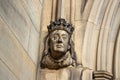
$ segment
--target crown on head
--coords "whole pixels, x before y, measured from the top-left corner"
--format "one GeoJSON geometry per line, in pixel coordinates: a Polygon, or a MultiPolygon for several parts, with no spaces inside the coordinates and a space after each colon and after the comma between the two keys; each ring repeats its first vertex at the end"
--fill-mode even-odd
{"type": "Polygon", "coordinates": [[[53,32],[55,30],[64,30],[71,34],[73,33],[74,29],[73,25],[70,23],[68,23],[65,21],[66,20],[61,18],[53,22],[50,22],[50,25],[47,26],[48,30],[49,33],[53,32]]]}

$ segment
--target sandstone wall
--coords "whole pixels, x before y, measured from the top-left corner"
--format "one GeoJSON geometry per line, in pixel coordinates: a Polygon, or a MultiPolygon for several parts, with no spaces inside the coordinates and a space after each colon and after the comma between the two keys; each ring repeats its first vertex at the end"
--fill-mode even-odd
{"type": "Polygon", "coordinates": [[[79,63],[86,67],[88,67],[94,70],[104,70],[109,72],[113,74],[114,75],[114,79],[119,80],[120,78],[120,59],[119,61],[120,53],[120,15],[119,17],[120,11],[120,0],[0,0],[0,80],[36,80],[37,76],[36,73],[40,78],[39,71],[39,63],[42,53],[44,45],[44,38],[47,33],[47,26],[51,20],[52,21],[53,21],[59,18],[65,18],[67,21],[72,22],[75,27],[75,31],[73,37],[73,39],[75,43],[75,49],[77,54],[78,62],[79,63]]]}
{"type": "MultiPolygon", "coordinates": [[[[119,59],[120,55],[120,41],[119,37],[120,33],[120,9],[120,0],[44,0],[43,18],[42,27],[42,38],[41,42],[45,41],[43,40],[44,37],[47,33],[47,28],[46,28],[49,23],[49,21],[53,21],[59,18],[65,18],[67,21],[72,22],[75,27],[75,31],[73,37],[73,39],[75,43],[75,48],[77,55],[78,63],[82,64],[83,66],[88,67],[94,70],[104,70],[109,72],[113,74],[114,75],[114,79],[119,80],[120,78],[120,63],[119,59]]],[[[40,50],[41,50],[40,54],[42,54],[43,47],[43,43],[40,45],[42,46],[40,50]]]]}
{"type": "Polygon", "coordinates": [[[38,64],[38,57],[39,49],[40,31],[41,33],[40,29],[42,16],[43,1],[41,0],[0,0],[0,80],[36,80],[36,76],[38,64]]]}

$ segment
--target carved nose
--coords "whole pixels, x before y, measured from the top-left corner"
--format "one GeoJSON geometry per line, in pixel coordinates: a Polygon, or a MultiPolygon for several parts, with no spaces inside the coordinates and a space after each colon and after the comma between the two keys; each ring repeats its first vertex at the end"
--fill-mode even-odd
{"type": "Polygon", "coordinates": [[[62,39],[60,37],[58,40],[58,43],[62,43],[62,39]]]}

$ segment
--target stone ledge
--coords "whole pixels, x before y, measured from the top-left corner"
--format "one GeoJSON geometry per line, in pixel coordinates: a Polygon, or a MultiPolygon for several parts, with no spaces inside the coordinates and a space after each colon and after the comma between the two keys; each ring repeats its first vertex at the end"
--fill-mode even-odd
{"type": "Polygon", "coordinates": [[[110,72],[99,70],[101,71],[94,71],[93,78],[94,76],[94,80],[112,80],[113,76],[110,72]]]}

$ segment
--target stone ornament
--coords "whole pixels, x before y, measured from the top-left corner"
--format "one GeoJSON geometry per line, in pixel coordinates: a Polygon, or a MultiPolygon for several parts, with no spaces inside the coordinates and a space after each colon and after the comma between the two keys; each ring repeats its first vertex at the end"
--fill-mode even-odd
{"type": "Polygon", "coordinates": [[[51,22],[49,26],[48,27],[48,34],[45,40],[45,50],[44,48],[41,64],[41,68],[57,69],[63,68],[71,65],[72,66],[76,66],[76,53],[75,55],[73,40],[72,42],[71,36],[74,30],[74,28],[72,24],[66,22],[65,19],[60,19],[54,22],[51,22]]]}
{"type": "Polygon", "coordinates": [[[48,28],[48,34],[45,38],[44,46],[44,50],[42,56],[41,62],[40,64],[41,68],[40,73],[40,80],[94,80],[112,80],[112,74],[106,71],[94,71],[90,69],[79,64],[77,64],[77,60],[76,55],[74,48],[74,44],[72,39],[71,37],[73,33],[74,29],[73,25],[72,24],[65,21],[66,20],[61,18],[56,21],[50,23],[47,28],[48,28]]]}

